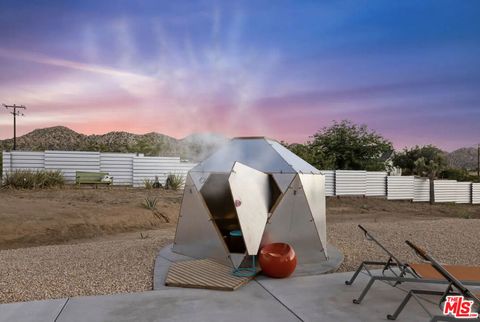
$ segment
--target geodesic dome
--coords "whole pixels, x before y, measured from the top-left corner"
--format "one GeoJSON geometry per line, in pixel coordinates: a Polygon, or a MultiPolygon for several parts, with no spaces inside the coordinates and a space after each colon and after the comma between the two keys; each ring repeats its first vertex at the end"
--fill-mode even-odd
{"type": "Polygon", "coordinates": [[[327,260],[325,206],[325,180],[320,171],[275,141],[261,137],[233,139],[208,158],[196,166],[188,173],[173,247],[174,252],[196,258],[209,258],[221,263],[238,268],[248,255],[256,255],[263,245],[275,242],[284,242],[290,244],[295,250],[299,264],[319,263],[327,260]],[[231,231],[241,231],[241,237],[234,240],[231,236],[231,231]]]}

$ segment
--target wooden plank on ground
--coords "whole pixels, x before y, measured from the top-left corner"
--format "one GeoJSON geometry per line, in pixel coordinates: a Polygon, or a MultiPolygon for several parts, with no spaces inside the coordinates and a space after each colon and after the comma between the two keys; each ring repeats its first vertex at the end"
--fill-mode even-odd
{"type": "Polygon", "coordinates": [[[191,260],[172,263],[170,267],[166,278],[165,285],[169,286],[191,288],[197,288],[217,290],[232,291],[249,282],[253,277],[239,277],[232,275],[233,268],[213,261],[208,259],[202,259],[200,260],[191,260]]]}

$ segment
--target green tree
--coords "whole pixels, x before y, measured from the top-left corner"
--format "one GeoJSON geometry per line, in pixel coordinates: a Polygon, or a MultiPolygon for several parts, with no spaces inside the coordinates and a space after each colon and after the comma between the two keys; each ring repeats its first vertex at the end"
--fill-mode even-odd
{"type": "Polygon", "coordinates": [[[313,153],[313,152],[310,148],[308,143],[306,144],[301,144],[297,143],[289,144],[287,142],[281,141],[280,143],[290,150],[292,152],[309,163],[313,165],[315,163],[315,159],[313,153]]]}
{"type": "Polygon", "coordinates": [[[393,164],[397,167],[402,169],[403,174],[408,175],[418,174],[414,172],[416,168],[415,162],[420,158],[424,158],[426,163],[428,163],[431,161],[440,162],[443,169],[446,165],[446,160],[444,156],[444,152],[436,147],[432,145],[421,146],[416,146],[410,149],[405,148],[402,152],[395,153],[393,160],[393,164]]]}
{"type": "Polygon", "coordinates": [[[376,171],[385,169],[385,160],[390,156],[393,151],[393,147],[391,142],[376,132],[368,129],[366,125],[357,125],[347,120],[339,122],[334,121],[333,125],[324,128],[313,135],[313,141],[309,144],[309,148],[312,149],[315,156],[320,156],[329,162],[332,169],[353,170],[365,170],[376,171]]]}
{"type": "Polygon", "coordinates": [[[326,170],[333,169],[334,166],[332,158],[325,155],[322,150],[316,149],[312,146],[310,141],[304,144],[295,143],[291,144],[282,141],[281,143],[291,151],[318,169],[326,170]]]}
{"type": "Polygon", "coordinates": [[[151,140],[146,139],[148,138],[141,138],[137,140],[135,144],[129,147],[128,148],[129,151],[135,153],[142,153],[146,156],[157,156],[166,149],[166,144],[163,142],[158,141],[154,142],[151,140]]]}
{"type": "Polygon", "coordinates": [[[439,175],[440,178],[444,179],[462,181],[470,181],[476,178],[472,178],[472,177],[466,169],[457,168],[453,168],[449,167],[450,168],[445,168],[439,175]]]}
{"type": "Polygon", "coordinates": [[[422,147],[416,146],[410,149],[405,148],[402,152],[396,154],[393,159],[394,165],[401,168],[403,173],[409,175],[417,175],[429,178],[430,182],[430,203],[434,203],[434,181],[445,168],[446,168],[447,164],[444,152],[432,145],[427,145],[422,147]]]}
{"type": "Polygon", "coordinates": [[[323,151],[319,149],[315,149],[310,142],[304,144],[296,143],[290,144],[283,142],[281,143],[290,150],[301,158],[309,163],[318,169],[325,170],[333,169],[333,160],[331,157],[327,157],[323,152],[323,151]]]}
{"type": "Polygon", "coordinates": [[[436,159],[428,160],[424,157],[421,157],[414,162],[415,166],[415,171],[418,175],[429,178],[430,188],[430,203],[433,204],[434,202],[434,181],[442,170],[445,165],[442,161],[443,156],[439,155],[436,159]]]}

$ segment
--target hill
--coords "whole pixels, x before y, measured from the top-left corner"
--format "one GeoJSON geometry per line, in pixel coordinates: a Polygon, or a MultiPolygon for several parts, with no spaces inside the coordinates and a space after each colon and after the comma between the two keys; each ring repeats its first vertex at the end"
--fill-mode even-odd
{"type": "MultiPolygon", "coordinates": [[[[159,155],[166,156],[180,156],[185,159],[196,161],[200,160],[224,143],[228,139],[220,135],[207,133],[197,134],[193,134],[183,139],[178,140],[172,137],[162,134],[153,132],[141,135],[124,132],[111,132],[101,135],[85,135],[74,131],[66,127],[59,126],[41,129],[38,129],[17,138],[17,150],[32,151],[57,150],[82,151],[118,152],[143,153],[149,156],[159,155]]],[[[13,139],[7,139],[5,140],[0,140],[0,149],[5,150],[10,150],[13,145],[13,139]]]]}
{"type": "MultiPolygon", "coordinates": [[[[57,126],[48,128],[38,129],[17,138],[17,150],[32,151],[57,150],[116,152],[144,153],[149,156],[161,155],[166,156],[177,156],[194,161],[200,161],[226,142],[227,138],[221,135],[212,133],[198,133],[192,134],[182,139],[178,139],[162,134],[153,132],[142,135],[119,131],[110,132],[102,135],[87,135],[76,132],[66,127],[57,126]]],[[[477,148],[461,148],[449,153],[445,153],[448,163],[452,167],[473,170],[477,169],[477,148]]],[[[12,139],[0,140],[0,150],[10,150],[14,144],[12,139]]]]}
{"type": "Polygon", "coordinates": [[[447,155],[447,160],[450,166],[458,168],[463,168],[469,170],[473,170],[477,169],[477,153],[478,153],[476,148],[461,148],[452,152],[447,155]]]}

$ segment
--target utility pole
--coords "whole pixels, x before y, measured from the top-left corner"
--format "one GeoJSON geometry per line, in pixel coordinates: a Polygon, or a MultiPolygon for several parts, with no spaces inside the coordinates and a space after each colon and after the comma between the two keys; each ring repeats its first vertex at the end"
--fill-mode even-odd
{"type": "Polygon", "coordinates": [[[23,112],[19,111],[22,110],[26,110],[26,107],[22,105],[9,105],[3,104],[4,107],[8,110],[9,110],[9,113],[13,115],[14,129],[13,146],[13,150],[16,150],[16,117],[19,116],[24,116],[23,112]],[[20,109],[18,112],[17,109],[20,109]]]}

